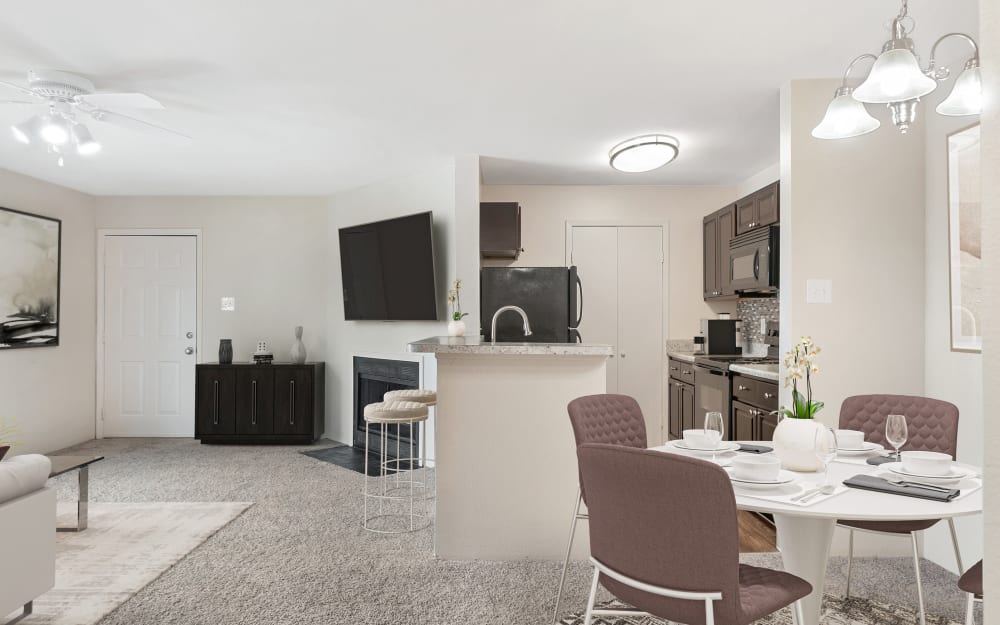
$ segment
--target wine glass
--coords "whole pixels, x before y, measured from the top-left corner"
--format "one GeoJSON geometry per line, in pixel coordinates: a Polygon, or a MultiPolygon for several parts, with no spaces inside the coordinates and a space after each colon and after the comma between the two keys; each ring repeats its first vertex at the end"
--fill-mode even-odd
{"type": "Polygon", "coordinates": [[[837,455],[838,443],[835,431],[831,428],[822,426],[818,426],[814,439],[814,452],[817,459],[822,466],[824,474],[823,485],[829,484],[829,466],[835,459],[837,455]]]}
{"type": "Polygon", "coordinates": [[[715,460],[715,450],[724,438],[725,427],[723,420],[723,416],[721,412],[707,412],[705,418],[703,428],[706,439],[710,437],[718,441],[712,455],[713,461],[715,460]],[[717,432],[718,434],[717,439],[713,434],[717,432]]]}
{"type": "Polygon", "coordinates": [[[900,458],[900,449],[906,442],[908,438],[908,430],[905,415],[891,414],[887,416],[885,436],[887,441],[894,447],[896,459],[898,462],[900,458]]]}

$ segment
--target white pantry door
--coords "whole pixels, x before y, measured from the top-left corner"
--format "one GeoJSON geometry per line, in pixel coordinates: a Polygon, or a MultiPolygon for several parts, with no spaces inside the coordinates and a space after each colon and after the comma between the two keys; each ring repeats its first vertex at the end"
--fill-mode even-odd
{"type": "Polygon", "coordinates": [[[196,327],[197,245],[195,236],[106,236],[104,240],[104,370],[103,435],[109,437],[189,437],[194,435],[194,407],[196,327]]]}

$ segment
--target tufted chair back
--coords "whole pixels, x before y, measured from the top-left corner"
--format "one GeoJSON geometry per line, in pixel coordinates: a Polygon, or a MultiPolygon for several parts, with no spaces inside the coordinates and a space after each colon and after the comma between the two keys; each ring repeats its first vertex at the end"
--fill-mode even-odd
{"type": "MultiPolygon", "coordinates": [[[[580,397],[571,401],[567,407],[577,446],[589,443],[600,443],[644,449],[648,448],[645,422],[640,407],[635,399],[627,395],[609,394],[600,394],[580,397]]],[[[584,502],[587,496],[583,493],[584,502]]]]}
{"type": "Polygon", "coordinates": [[[900,395],[860,395],[846,398],[842,405],[839,424],[840,429],[858,430],[865,433],[865,439],[892,448],[885,438],[885,423],[889,413],[906,415],[908,439],[901,450],[935,451],[956,456],[959,412],[956,406],[948,402],[924,397],[900,395]]]}

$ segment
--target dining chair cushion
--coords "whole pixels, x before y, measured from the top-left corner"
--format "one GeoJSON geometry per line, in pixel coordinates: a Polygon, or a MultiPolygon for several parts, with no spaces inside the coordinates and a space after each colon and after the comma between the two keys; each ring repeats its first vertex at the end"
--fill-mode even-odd
{"type": "Polygon", "coordinates": [[[983,593],[983,561],[980,560],[963,574],[958,581],[958,585],[961,590],[981,597],[983,593]]]}
{"type": "MultiPolygon", "coordinates": [[[[578,459],[589,500],[591,555],[602,564],[626,576],[656,586],[678,590],[722,593],[722,600],[715,602],[715,622],[743,625],[811,593],[811,584],[790,574],[740,565],[738,519],[734,493],[727,473],[716,464],[684,456],[617,445],[587,443],[578,448],[578,459]]],[[[705,624],[704,602],[658,596],[602,575],[599,582],[620,600],[663,619],[691,625],[705,624]]]]}
{"type": "Polygon", "coordinates": [[[940,519],[929,519],[925,520],[903,521],[851,521],[839,520],[838,525],[864,530],[897,534],[906,534],[914,532],[926,530],[940,521],[940,519]]]}
{"type": "Polygon", "coordinates": [[[885,424],[888,414],[901,414],[906,416],[908,437],[903,449],[946,453],[956,458],[959,411],[955,405],[945,401],[916,396],[879,394],[853,396],[845,399],[842,404],[839,422],[839,428],[863,431],[866,440],[892,448],[885,438],[885,424]]]}

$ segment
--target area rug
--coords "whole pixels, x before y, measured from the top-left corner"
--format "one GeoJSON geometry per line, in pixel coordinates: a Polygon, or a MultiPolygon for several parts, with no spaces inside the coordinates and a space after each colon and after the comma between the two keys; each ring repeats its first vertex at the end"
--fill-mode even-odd
{"type": "MultiPolygon", "coordinates": [[[[90,503],[88,518],[89,527],[81,533],[57,533],[56,586],[34,601],[34,615],[26,622],[35,625],[91,625],[96,623],[253,505],[249,503],[185,503],[90,503]]],[[[75,520],[75,506],[59,505],[59,525],[72,525],[75,520]]]]}
{"type": "MultiPolygon", "coordinates": [[[[825,594],[821,622],[825,625],[912,625],[919,622],[918,612],[909,608],[881,603],[855,597],[846,598],[825,594]]],[[[650,617],[628,618],[608,617],[593,618],[592,625],[663,625],[666,621],[650,617]]],[[[791,609],[782,609],[776,613],[756,621],[754,625],[792,625],[791,609]]],[[[559,625],[583,625],[585,615],[581,612],[568,615],[559,620],[559,625]]],[[[926,621],[928,625],[961,625],[956,622],[944,617],[928,615],[926,621]]],[[[617,602],[605,602],[598,605],[602,608],[620,608],[626,606],[617,602]]]]}

